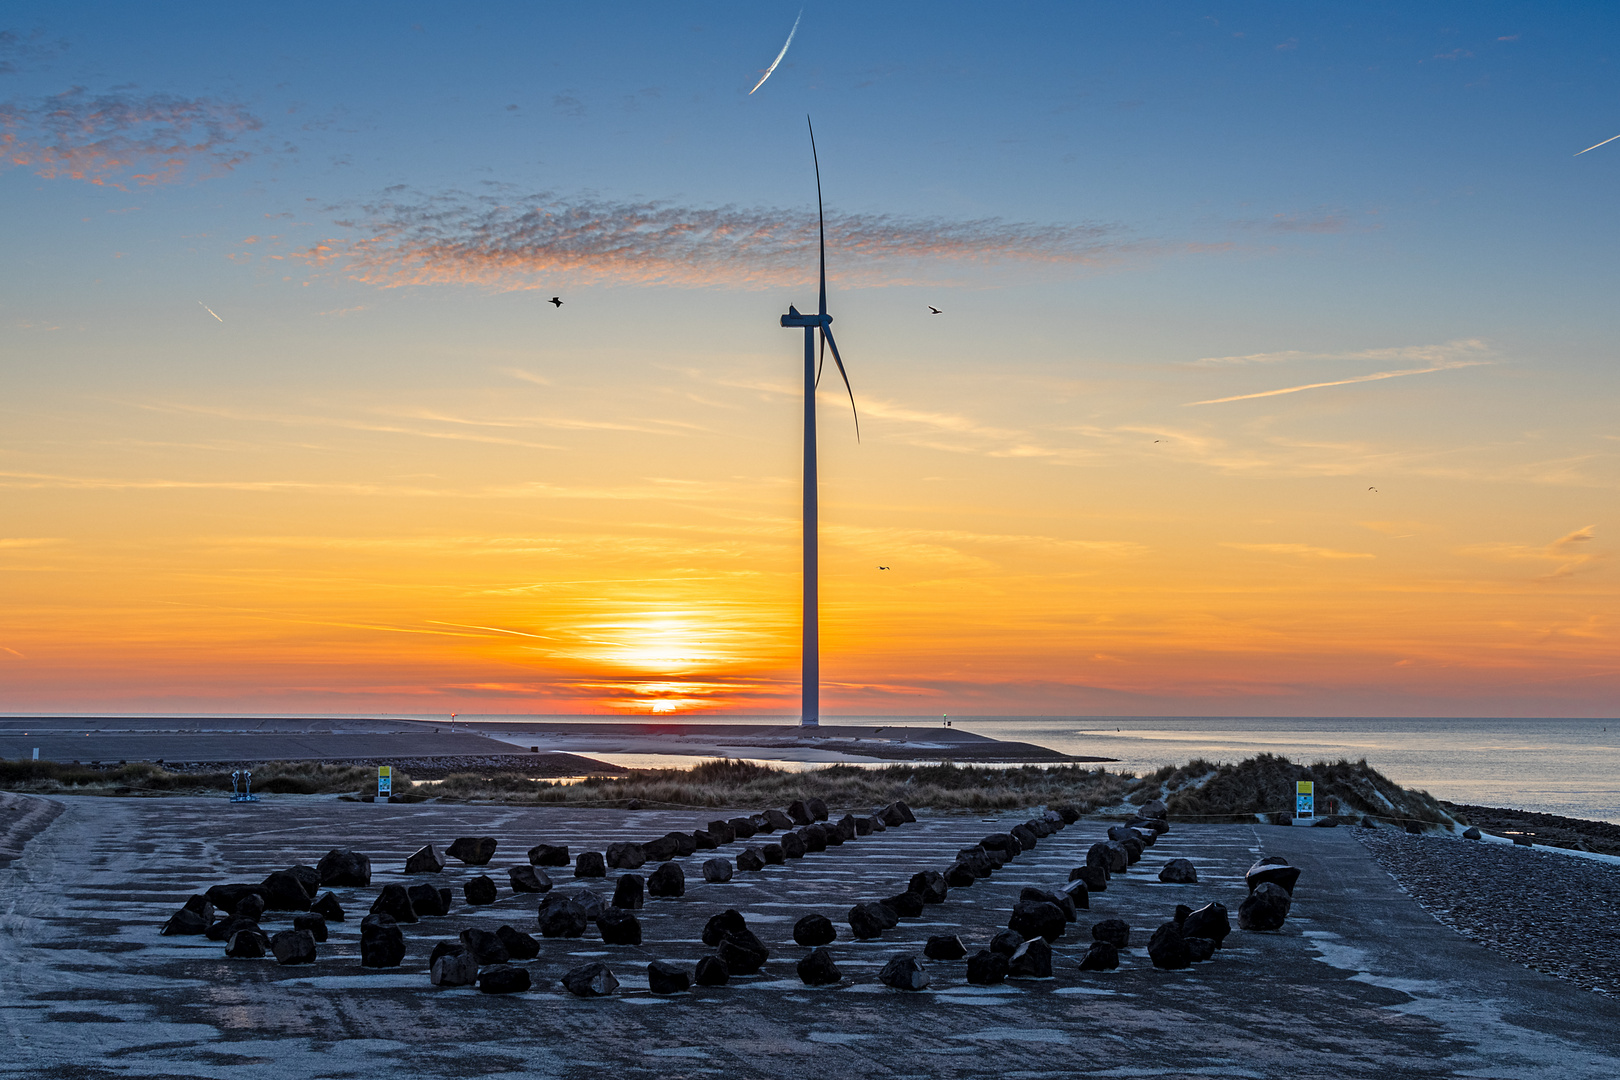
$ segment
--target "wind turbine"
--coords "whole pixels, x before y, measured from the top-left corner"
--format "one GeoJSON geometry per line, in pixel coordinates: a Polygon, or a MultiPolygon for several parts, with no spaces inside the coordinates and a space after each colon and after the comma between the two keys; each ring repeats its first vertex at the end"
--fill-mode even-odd
{"type": "MultiPolygon", "coordinates": [[[[803,315],[792,304],[780,320],[781,327],[804,328],[803,578],[802,689],[801,726],[819,726],[819,598],[816,406],[815,396],[820,369],[816,361],[815,337],[819,328],[823,359],[829,346],[855,411],[852,389],[830,328],[832,318],[827,312],[825,226],[819,171],[812,126],[807,115],[817,187],[820,248],[819,271],[819,312],[815,315],[803,315]]],[[[859,440],[858,411],[854,416],[859,440]]]]}

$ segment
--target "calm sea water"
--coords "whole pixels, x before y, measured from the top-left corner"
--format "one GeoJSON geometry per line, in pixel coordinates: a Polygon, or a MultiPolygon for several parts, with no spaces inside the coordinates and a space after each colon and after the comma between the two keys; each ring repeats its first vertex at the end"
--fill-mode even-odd
{"type": "Polygon", "coordinates": [[[1120,758],[1119,768],[1140,772],[1199,758],[1230,763],[1267,751],[1301,763],[1363,758],[1394,782],[1455,802],[1503,806],[1620,823],[1620,721],[1595,719],[1367,718],[1006,718],[962,721],[965,728],[998,738],[1033,742],[1066,752],[1120,758]]]}
{"type": "MultiPolygon", "coordinates": [[[[1511,807],[1620,823],[1620,720],[1588,719],[1128,717],[959,717],[952,717],[953,725],[993,738],[1034,743],[1067,753],[1117,758],[1119,763],[1108,768],[1141,772],[1200,758],[1214,762],[1233,762],[1267,751],[1304,764],[1320,760],[1363,759],[1394,781],[1450,801],[1511,807]]],[[[877,722],[928,725],[922,717],[825,717],[828,724],[877,722]]],[[[790,718],[753,717],[686,717],[690,722],[754,724],[790,718]]],[[[605,723],[614,717],[466,717],[470,720],[586,720],[605,723]]],[[[619,717],[626,722],[646,723],[646,717],[619,717]]]]}

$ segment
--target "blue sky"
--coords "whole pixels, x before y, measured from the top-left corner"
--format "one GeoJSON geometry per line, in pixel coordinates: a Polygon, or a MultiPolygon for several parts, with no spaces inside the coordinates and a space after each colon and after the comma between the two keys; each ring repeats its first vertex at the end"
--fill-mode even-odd
{"type": "MultiPolygon", "coordinates": [[[[1196,678],[1173,699],[1126,679],[1152,708],[1330,708],[1366,671],[1333,672],[1334,647],[1381,657],[1377,625],[1411,621],[1403,600],[1362,612],[1368,582],[1333,575],[1358,565],[1400,595],[1435,595],[1411,644],[1449,658],[1432,683],[1368,698],[1367,709],[1484,711],[1461,672],[1475,661],[1521,672],[1513,707],[1536,711],[1542,686],[1588,679],[1557,708],[1612,708],[1617,599],[1605,558],[1618,470],[1615,270],[1620,143],[1573,155],[1620,131],[1620,10],[1602,4],[807,5],[791,49],[771,79],[749,96],[801,5],[164,5],[12,3],[1,18],[0,335],[8,426],[0,456],[27,519],[0,551],[86,550],[81,563],[17,563],[23,593],[63,572],[79,599],[17,610],[1,632],[71,654],[116,596],[145,611],[128,582],[206,560],[185,538],[326,529],[321,484],[536,482],[558,503],[490,511],[408,502],[337,532],[458,520],[480,535],[568,529],[664,569],[765,554],[684,554],[668,539],[715,509],[581,511],[582,492],[736,481],[720,500],[762,537],[791,519],[793,492],[792,344],[774,322],[787,303],[814,304],[807,222],[815,198],[803,118],[814,115],[831,224],[834,313],[871,438],[857,448],[824,402],[830,528],[925,528],[916,557],[941,561],[892,611],[896,656],[980,649],[969,631],[924,648],[940,618],[973,625],[1003,595],[1005,642],[1051,634],[1048,590],[997,547],[1008,534],[1140,555],[1140,568],[1103,570],[1108,618],[1175,619],[1134,590],[1176,579],[1215,622],[1165,629],[1166,652],[1138,657],[1145,673],[1229,663],[1247,674],[1196,678]],[[1209,626],[1287,628],[1317,609],[1334,612],[1310,661],[1235,645],[1209,626]],[[1272,608],[1223,609],[1231,581],[1267,588],[1310,559],[1334,571],[1272,608]],[[273,484],[278,504],[186,502],[175,484],[273,484]],[[109,514],[151,538],[151,563],[90,541],[109,514]],[[1563,628],[1583,645],[1540,667],[1535,644],[1563,628]],[[1456,597],[1501,594],[1525,607],[1484,616],[1456,597]],[[1344,499],[1377,491],[1398,508],[1349,511],[1344,499]]],[[[90,651],[17,678],[46,705],[88,670],[124,670],[90,651]]],[[[851,710],[897,708],[864,667],[849,676],[851,710]]],[[[340,693],[290,660],[287,695],[279,704],[340,693]]],[[[271,571],[231,561],[218,594],[261,590],[271,571]]],[[[1042,671],[1114,650],[1087,637],[1055,646],[1042,671]]],[[[343,576],[294,602],[293,620],[351,594],[343,576]]],[[[747,605],[791,604],[787,565],[747,597],[747,605]]],[[[1053,695],[983,699],[998,712],[1059,707],[1053,695]]],[[[147,701],[224,699],[159,681],[147,701]]],[[[1058,547],[1034,562],[1067,573],[1058,547]]],[[[1009,660],[993,678],[1030,683],[1009,660]]]]}

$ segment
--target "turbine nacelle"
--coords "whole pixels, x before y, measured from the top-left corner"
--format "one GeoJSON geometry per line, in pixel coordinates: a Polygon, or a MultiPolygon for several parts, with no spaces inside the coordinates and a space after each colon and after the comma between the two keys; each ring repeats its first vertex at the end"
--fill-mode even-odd
{"type": "Polygon", "coordinates": [[[800,327],[811,328],[828,326],[833,321],[833,317],[829,315],[808,315],[800,313],[795,306],[790,304],[789,312],[781,317],[780,324],[783,328],[792,327],[800,327]]]}

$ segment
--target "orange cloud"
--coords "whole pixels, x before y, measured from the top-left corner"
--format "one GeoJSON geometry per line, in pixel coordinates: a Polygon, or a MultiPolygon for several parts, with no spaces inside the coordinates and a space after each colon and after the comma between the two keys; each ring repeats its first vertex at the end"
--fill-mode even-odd
{"type": "Polygon", "coordinates": [[[163,95],[138,96],[120,92],[92,96],[79,86],[61,94],[29,102],[10,102],[0,105],[0,165],[32,168],[40,177],[76,179],[103,186],[123,187],[126,179],[144,185],[176,181],[192,167],[215,173],[230,169],[250,155],[235,142],[243,133],[259,129],[261,122],[239,105],[207,99],[186,99],[163,95]]]}
{"type": "Polygon", "coordinates": [[[1503,560],[1525,560],[1549,562],[1559,564],[1544,577],[1551,578],[1565,577],[1592,568],[1607,557],[1605,553],[1588,550],[1588,546],[1595,538],[1595,526],[1590,525],[1571,532],[1543,546],[1530,546],[1506,543],[1475,544],[1463,549],[1464,554],[1503,560]]]}
{"type": "MultiPolygon", "coordinates": [[[[803,281],[806,266],[814,264],[818,237],[816,216],[808,211],[729,207],[702,209],[657,202],[633,203],[542,194],[514,199],[453,193],[412,202],[389,201],[366,207],[366,220],[351,225],[362,234],[357,239],[329,239],[299,254],[312,265],[341,267],[356,279],[378,285],[471,284],[510,290],[554,286],[559,277],[578,283],[609,282],[697,287],[721,284],[757,288],[803,281]]],[[[987,264],[1000,263],[1094,265],[1115,262],[1152,245],[1130,240],[1114,226],[1016,223],[993,219],[958,221],[888,215],[832,214],[827,221],[827,243],[837,252],[840,281],[870,284],[909,281],[922,263],[987,264]]]]}

